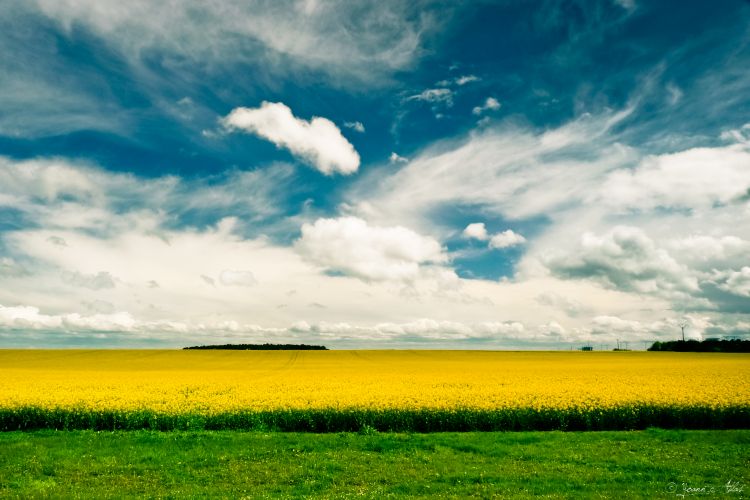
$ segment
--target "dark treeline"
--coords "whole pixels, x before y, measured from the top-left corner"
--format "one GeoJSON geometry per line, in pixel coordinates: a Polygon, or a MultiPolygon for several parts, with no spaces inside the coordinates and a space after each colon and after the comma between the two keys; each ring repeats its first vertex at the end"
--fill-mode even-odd
{"type": "Polygon", "coordinates": [[[182,348],[186,350],[326,350],[328,349],[324,346],[299,344],[271,344],[267,343],[262,345],[252,344],[234,344],[216,345],[194,346],[182,348]]]}
{"type": "Polygon", "coordinates": [[[698,352],[719,352],[742,353],[750,352],[750,340],[743,340],[735,339],[729,340],[708,339],[701,341],[693,340],[681,341],[683,340],[662,342],[656,342],[647,350],[652,351],[698,352]]]}

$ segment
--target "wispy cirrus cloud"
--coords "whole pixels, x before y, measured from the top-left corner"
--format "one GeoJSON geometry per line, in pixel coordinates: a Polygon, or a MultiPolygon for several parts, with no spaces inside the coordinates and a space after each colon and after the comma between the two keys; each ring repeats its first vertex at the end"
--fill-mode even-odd
{"type": "Polygon", "coordinates": [[[421,56],[423,40],[450,17],[450,10],[444,10],[440,18],[425,13],[419,5],[393,1],[357,5],[342,1],[327,2],[269,1],[240,2],[235,0],[209,4],[193,0],[169,5],[137,0],[123,4],[109,0],[67,0],[63,2],[40,0],[29,7],[59,22],[70,31],[81,25],[104,39],[134,60],[146,52],[178,55],[204,65],[224,65],[254,62],[278,75],[301,69],[321,71],[340,83],[351,81],[357,85],[379,83],[388,78],[392,72],[408,68],[421,56]]]}

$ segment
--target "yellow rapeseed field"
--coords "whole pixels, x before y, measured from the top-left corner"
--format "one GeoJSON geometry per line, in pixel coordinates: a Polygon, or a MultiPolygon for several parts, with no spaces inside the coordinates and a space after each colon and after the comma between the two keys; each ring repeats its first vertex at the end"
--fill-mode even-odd
{"type": "Polygon", "coordinates": [[[750,355],[637,352],[495,352],[473,351],[232,351],[94,350],[40,351],[0,350],[0,409],[33,408],[136,411],[145,410],[171,414],[195,413],[209,415],[232,412],[295,409],[463,409],[492,410],[518,408],[541,409],[592,409],[634,405],[724,407],[750,407],[750,355]]]}

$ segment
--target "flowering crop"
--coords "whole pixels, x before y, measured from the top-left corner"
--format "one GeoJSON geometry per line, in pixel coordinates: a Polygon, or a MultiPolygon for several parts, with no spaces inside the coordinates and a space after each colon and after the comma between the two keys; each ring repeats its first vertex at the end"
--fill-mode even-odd
{"type": "Polygon", "coordinates": [[[380,351],[16,351],[0,351],[0,429],[44,427],[132,428],[137,427],[265,427],[306,430],[348,430],[369,426],[381,429],[417,430],[559,428],[635,428],[650,425],[702,427],[750,427],[750,356],[741,354],[594,352],[380,351]]]}

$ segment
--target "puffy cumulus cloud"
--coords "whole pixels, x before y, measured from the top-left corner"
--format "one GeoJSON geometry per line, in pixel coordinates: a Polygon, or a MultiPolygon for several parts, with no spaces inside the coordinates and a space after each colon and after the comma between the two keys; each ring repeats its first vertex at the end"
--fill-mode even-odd
{"type": "Polygon", "coordinates": [[[698,234],[680,238],[672,239],[666,244],[671,251],[680,256],[681,260],[689,262],[693,265],[713,267],[725,265],[727,263],[745,259],[750,252],[750,242],[736,236],[715,236],[698,234]]]}
{"type": "Polygon", "coordinates": [[[300,158],[324,174],[329,175],[334,173],[349,174],[356,172],[360,163],[360,157],[335,124],[326,118],[314,117],[309,121],[297,118],[292,113],[291,109],[282,103],[272,103],[264,101],[259,108],[236,108],[222,120],[224,125],[231,129],[240,129],[270,141],[278,147],[286,148],[294,155],[300,158]]]}
{"type": "Polygon", "coordinates": [[[526,241],[525,237],[509,229],[491,237],[489,244],[490,248],[501,249],[516,246],[525,243],[526,241]]]}
{"type": "Polygon", "coordinates": [[[371,226],[365,221],[355,217],[343,217],[334,219],[318,219],[313,224],[305,223],[301,229],[301,237],[295,242],[295,247],[299,254],[308,260],[330,271],[352,276],[368,281],[389,281],[406,282],[413,281],[422,276],[425,266],[446,263],[447,256],[438,242],[432,238],[424,236],[402,226],[390,227],[371,226]]]}
{"type": "Polygon", "coordinates": [[[31,331],[53,332],[59,337],[99,332],[108,335],[102,338],[123,339],[114,334],[123,334],[130,338],[160,338],[176,345],[183,345],[189,339],[225,338],[230,339],[245,338],[262,340],[275,339],[286,341],[305,339],[328,342],[343,342],[347,345],[369,345],[423,342],[427,345],[434,342],[464,342],[467,347],[478,341],[486,345],[540,347],[573,342],[613,343],[617,340],[629,343],[631,348],[638,348],[652,341],[676,338],[680,333],[680,325],[687,324],[686,333],[687,338],[703,338],[707,336],[746,335],[749,323],[742,321],[715,321],[708,317],[691,315],[646,322],[605,315],[595,316],[584,327],[568,329],[554,320],[530,327],[519,321],[502,321],[464,322],[423,318],[404,322],[358,323],[354,322],[298,321],[285,327],[266,327],[235,320],[217,319],[202,321],[147,320],[138,318],[127,312],[113,312],[110,304],[106,304],[107,312],[47,314],[32,306],[0,306],[0,332],[31,331]]]}
{"type": "MultiPolygon", "coordinates": [[[[222,270],[219,276],[219,282],[226,286],[236,286],[251,287],[257,285],[257,280],[252,272],[239,270],[222,270]]],[[[204,276],[204,281],[210,284],[214,284],[212,282],[206,281],[204,276]]]]}
{"type": "Polygon", "coordinates": [[[639,227],[618,226],[600,236],[587,232],[582,235],[579,246],[567,254],[547,256],[544,260],[547,267],[555,275],[566,278],[587,278],[597,280],[606,286],[622,290],[643,293],[681,294],[699,291],[698,281],[685,266],[676,261],[666,250],[657,247],[652,239],[639,227]]]}
{"type": "Polygon", "coordinates": [[[707,209],[719,204],[727,204],[746,196],[750,190],[750,152],[737,144],[721,148],[695,148],[671,154],[658,155],[647,157],[634,169],[622,169],[612,172],[602,186],[599,197],[601,202],[615,208],[639,210],[650,210],[658,208],[693,209],[707,209]]]}
{"type": "Polygon", "coordinates": [[[61,272],[61,278],[64,283],[76,287],[80,287],[95,290],[107,289],[115,287],[115,281],[110,273],[108,272],[101,271],[95,274],[86,274],[75,271],[66,271],[61,272]]]}
{"type": "Polygon", "coordinates": [[[488,111],[495,111],[501,109],[501,104],[496,98],[492,97],[488,97],[485,101],[481,106],[477,106],[472,109],[472,113],[475,115],[480,115],[488,111]]]}
{"type": "Polygon", "coordinates": [[[489,237],[484,223],[479,222],[477,223],[471,223],[466,226],[462,233],[462,236],[469,239],[477,239],[483,241],[487,240],[489,237]]]}
{"type": "Polygon", "coordinates": [[[60,333],[76,334],[98,332],[128,334],[134,336],[150,336],[162,334],[204,334],[208,332],[224,337],[255,336],[261,335],[273,338],[304,338],[311,339],[380,341],[384,340],[405,341],[429,341],[440,340],[451,341],[474,340],[499,341],[516,341],[525,339],[526,328],[521,322],[491,322],[465,323],[425,318],[399,323],[380,323],[367,325],[344,322],[316,322],[298,321],[287,327],[263,327],[231,320],[222,320],[203,322],[157,320],[153,321],[141,320],[126,312],[99,313],[84,315],[78,313],[46,314],[35,307],[25,306],[4,306],[0,304],[0,331],[32,330],[37,331],[56,331],[60,333]]]}
{"type": "Polygon", "coordinates": [[[750,266],[746,266],[737,271],[731,271],[726,273],[724,282],[719,287],[724,290],[736,295],[750,298],[750,266]]]}
{"type": "Polygon", "coordinates": [[[52,315],[41,313],[38,307],[24,306],[17,306],[11,307],[0,305],[0,329],[23,330],[29,329],[36,330],[47,330],[52,329],[74,331],[132,331],[137,323],[129,313],[97,314],[86,316],[75,313],[52,315]]]}
{"type": "Polygon", "coordinates": [[[128,312],[99,313],[86,315],[77,313],[49,314],[41,312],[39,308],[31,306],[4,306],[0,304],[0,330],[41,330],[74,333],[101,332],[136,334],[181,333],[192,333],[211,332],[228,334],[256,334],[277,335],[287,330],[280,328],[264,328],[257,325],[240,323],[236,321],[192,322],[161,320],[153,321],[138,319],[128,312]]]}
{"type": "Polygon", "coordinates": [[[501,249],[516,246],[526,242],[525,237],[509,229],[491,236],[488,233],[484,223],[471,223],[466,226],[462,233],[462,237],[469,239],[476,239],[481,241],[485,241],[489,240],[488,248],[501,249]]]}

